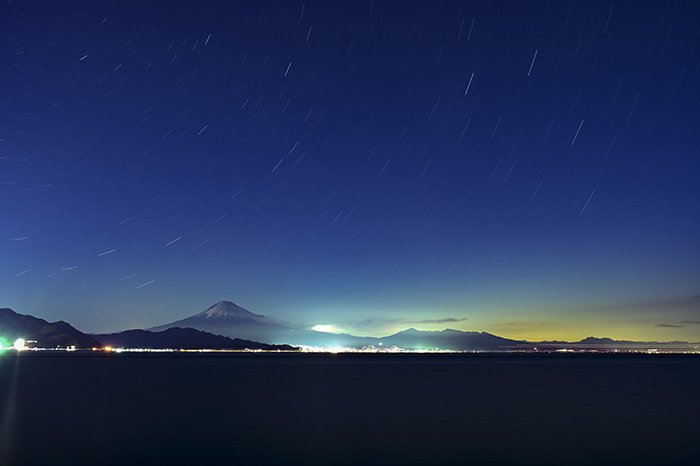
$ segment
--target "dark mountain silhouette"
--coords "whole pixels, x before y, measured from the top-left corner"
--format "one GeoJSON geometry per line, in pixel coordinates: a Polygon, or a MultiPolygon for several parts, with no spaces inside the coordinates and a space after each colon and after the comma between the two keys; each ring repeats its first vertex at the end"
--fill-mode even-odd
{"type": "Polygon", "coordinates": [[[6,339],[13,340],[20,338],[37,342],[35,346],[48,348],[65,347],[87,348],[100,347],[100,343],[91,336],[81,332],[64,321],[50,323],[46,320],[27,315],[19,314],[9,308],[0,308],[0,335],[6,339]]]}
{"type": "Polygon", "coordinates": [[[522,341],[508,339],[484,332],[468,332],[451,329],[447,329],[440,331],[422,331],[411,328],[393,335],[379,339],[384,346],[397,346],[402,348],[419,350],[424,349],[433,349],[467,351],[503,351],[515,349],[522,341]]]}
{"type": "MultiPolygon", "coordinates": [[[[610,344],[619,343],[614,340],[610,338],[606,337],[601,338],[589,336],[589,337],[583,339],[578,342],[575,343],[580,344],[594,344],[598,345],[603,344],[610,344]]],[[[623,342],[618,342],[621,343],[623,342]]]]}
{"type": "Polygon", "coordinates": [[[685,341],[668,341],[664,342],[652,341],[639,341],[617,340],[607,337],[596,337],[590,336],[576,342],[556,341],[528,342],[521,343],[517,348],[525,350],[537,348],[547,350],[563,349],[586,350],[633,350],[638,351],[642,350],[655,349],[664,351],[687,350],[700,348],[700,343],[693,343],[685,341]]]}
{"type": "Polygon", "coordinates": [[[273,351],[277,350],[290,351],[298,349],[288,345],[273,345],[217,335],[191,328],[180,328],[176,327],[158,332],[143,330],[129,330],[117,333],[95,335],[93,336],[105,346],[125,348],[174,349],[210,349],[233,350],[264,350],[273,351]]]}

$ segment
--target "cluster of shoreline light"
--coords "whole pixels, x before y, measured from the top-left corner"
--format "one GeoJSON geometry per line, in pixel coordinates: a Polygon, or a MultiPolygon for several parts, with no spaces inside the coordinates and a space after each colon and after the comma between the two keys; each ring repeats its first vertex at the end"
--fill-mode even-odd
{"type": "Polygon", "coordinates": [[[101,348],[92,348],[93,351],[112,353],[142,353],[146,352],[151,353],[179,353],[183,352],[190,353],[272,353],[299,352],[295,350],[273,350],[251,349],[190,349],[168,348],[130,348],[112,347],[108,346],[101,348]]]}
{"type": "Polygon", "coordinates": [[[396,346],[388,347],[381,346],[377,347],[373,346],[367,346],[359,348],[347,347],[320,347],[300,345],[300,352],[307,353],[393,353],[447,353],[462,353],[467,352],[471,353],[473,351],[462,351],[441,349],[437,348],[425,349],[407,349],[396,346]]]}
{"type": "Polygon", "coordinates": [[[22,338],[19,338],[15,340],[11,346],[5,346],[2,344],[2,340],[0,340],[0,351],[11,350],[20,351],[24,351],[31,348],[29,348],[26,343],[31,343],[22,338]]]}
{"type": "Polygon", "coordinates": [[[5,351],[26,352],[54,352],[58,351],[65,352],[74,352],[79,350],[76,346],[62,347],[41,347],[27,346],[27,343],[32,343],[19,339],[14,342],[12,346],[4,346],[0,345],[0,353],[5,351]]]}
{"type": "MultiPolygon", "coordinates": [[[[443,354],[496,353],[491,351],[463,350],[453,350],[436,348],[416,349],[408,349],[395,346],[388,347],[382,346],[367,346],[358,348],[338,346],[332,347],[325,347],[298,345],[299,349],[291,350],[235,349],[191,349],[169,348],[128,348],[107,346],[100,348],[95,347],[81,350],[88,351],[110,353],[325,353],[329,354],[357,353],[374,354],[378,353],[405,354],[443,354]]],[[[614,354],[700,354],[700,348],[677,349],[649,348],[535,348],[515,348],[497,353],[591,353],[614,354]]],[[[76,346],[46,348],[29,346],[38,342],[18,338],[9,347],[0,340],[0,352],[9,351],[21,352],[30,351],[70,352],[80,351],[76,346]]]]}
{"type": "Polygon", "coordinates": [[[97,351],[114,353],[137,352],[172,353],[176,352],[199,353],[330,353],[334,354],[345,353],[463,353],[466,351],[461,351],[434,349],[415,350],[396,347],[365,347],[361,348],[343,347],[325,347],[305,346],[298,346],[299,350],[274,350],[252,349],[177,349],[173,348],[163,349],[137,348],[116,348],[107,346],[102,348],[92,348],[92,351],[97,351]]]}

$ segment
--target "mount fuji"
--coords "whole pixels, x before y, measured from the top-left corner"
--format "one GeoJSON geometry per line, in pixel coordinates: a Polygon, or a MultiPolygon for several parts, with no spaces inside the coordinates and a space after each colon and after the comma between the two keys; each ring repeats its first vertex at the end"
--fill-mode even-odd
{"type": "Polygon", "coordinates": [[[219,335],[269,343],[275,341],[283,341],[285,335],[296,330],[286,323],[266,316],[253,313],[229,301],[221,301],[201,312],[181,320],[147,329],[154,332],[158,332],[176,327],[197,329],[219,335]]]}

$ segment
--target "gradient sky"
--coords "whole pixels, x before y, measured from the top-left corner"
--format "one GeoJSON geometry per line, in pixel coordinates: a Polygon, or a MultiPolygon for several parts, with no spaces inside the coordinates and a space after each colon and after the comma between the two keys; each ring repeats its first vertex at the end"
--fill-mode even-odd
{"type": "Polygon", "coordinates": [[[256,312],[310,325],[325,324],[357,334],[381,334],[401,328],[484,330],[517,338],[581,338],[590,334],[620,338],[700,341],[700,2],[562,2],[255,1],[247,2],[5,2],[0,19],[3,58],[0,67],[0,305],[53,320],[63,319],[86,331],[108,331],[159,324],[198,312],[225,298],[256,312]]]}

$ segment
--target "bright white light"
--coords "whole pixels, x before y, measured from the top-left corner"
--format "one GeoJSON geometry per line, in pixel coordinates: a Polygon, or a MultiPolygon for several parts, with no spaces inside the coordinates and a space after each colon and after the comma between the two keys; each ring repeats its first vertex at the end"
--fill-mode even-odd
{"type": "Polygon", "coordinates": [[[16,339],[13,345],[13,348],[17,351],[21,351],[26,350],[26,342],[23,338],[19,338],[17,339],[16,339]]]}
{"type": "Polygon", "coordinates": [[[319,332],[330,333],[338,333],[338,329],[334,326],[330,324],[317,324],[312,327],[312,330],[319,332]]]}

